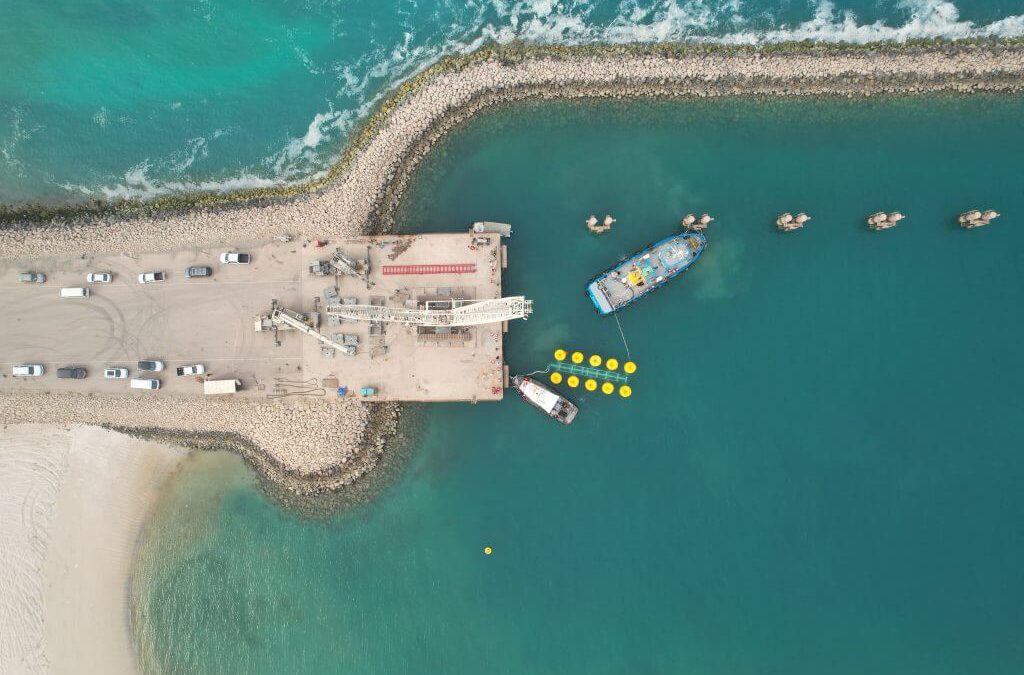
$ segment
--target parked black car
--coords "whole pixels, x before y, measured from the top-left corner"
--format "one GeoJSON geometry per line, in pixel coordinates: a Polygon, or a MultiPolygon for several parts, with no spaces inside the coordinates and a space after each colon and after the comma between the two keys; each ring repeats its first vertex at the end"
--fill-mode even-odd
{"type": "Polygon", "coordinates": [[[204,266],[190,266],[185,271],[186,278],[203,277],[207,277],[212,275],[212,268],[204,266]]]}
{"type": "Polygon", "coordinates": [[[63,367],[57,369],[57,377],[63,379],[83,379],[87,377],[87,369],[80,367],[63,367]]]}

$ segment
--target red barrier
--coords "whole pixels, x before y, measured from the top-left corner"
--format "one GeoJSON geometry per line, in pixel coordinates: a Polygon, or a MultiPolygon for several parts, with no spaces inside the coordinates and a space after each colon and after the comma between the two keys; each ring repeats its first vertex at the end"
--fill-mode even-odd
{"type": "Polygon", "coordinates": [[[467,274],[476,272],[476,264],[441,264],[439,265],[385,265],[382,267],[383,275],[418,275],[441,274],[467,274]]]}

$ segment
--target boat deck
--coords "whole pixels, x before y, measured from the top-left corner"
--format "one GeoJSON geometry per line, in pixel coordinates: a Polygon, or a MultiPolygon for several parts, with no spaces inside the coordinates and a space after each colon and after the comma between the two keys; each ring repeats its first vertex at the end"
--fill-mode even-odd
{"type": "Polygon", "coordinates": [[[700,233],[689,232],[667,238],[648,247],[594,279],[588,286],[588,292],[600,312],[607,314],[618,309],[660,286],[694,263],[703,251],[706,240],[700,233]]]}

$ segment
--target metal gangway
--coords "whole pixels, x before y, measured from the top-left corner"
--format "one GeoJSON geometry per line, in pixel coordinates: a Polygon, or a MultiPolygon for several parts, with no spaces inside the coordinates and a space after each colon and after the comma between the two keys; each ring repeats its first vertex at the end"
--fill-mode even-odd
{"type": "Polygon", "coordinates": [[[353,321],[390,322],[421,326],[443,327],[470,326],[502,322],[514,319],[527,319],[532,312],[532,300],[528,300],[521,296],[480,300],[457,300],[440,302],[430,301],[425,308],[390,307],[371,305],[327,305],[326,310],[327,314],[353,321]],[[433,308],[435,304],[452,305],[444,308],[433,308]]]}
{"type": "Polygon", "coordinates": [[[300,318],[298,314],[284,308],[275,307],[270,314],[271,323],[278,326],[283,325],[293,328],[317,340],[323,344],[336,350],[341,353],[345,353],[348,348],[324,335],[313,328],[300,318]]]}

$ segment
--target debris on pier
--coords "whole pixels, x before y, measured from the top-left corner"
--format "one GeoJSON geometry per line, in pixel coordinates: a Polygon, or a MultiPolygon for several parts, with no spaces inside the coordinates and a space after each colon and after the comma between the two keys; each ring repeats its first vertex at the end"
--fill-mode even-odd
{"type": "Polygon", "coordinates": [[[988,224],[994,219],[1001,215],[993,210],[987,210],[983,212],[978,210],[971,210],[960,215],[958,220],[962,227],[966,229],[974,229],[988,224]]]}
{"type": "Polygon", "coordinates": [[[683,219],[681,224],[684,229],[689,230],[703,231],[715,219],[707,213],[703,213],[699,218],[693,214],[687,214],[683,219]]]}
{"type": "Polygon", "coordinates": [[[587,226],[587,227],[591,232],[599,234],[611,230],[612,225],[617,220],[610,215],[606,215],[600,225],[596,215],[592,215],[585,221],[587,226]]]}
{"type": "Polygon", "coordinates": [[[906,217],[901,213],[897,212],[888,213],[882,212],[878,212],[868,217],[867,222],[868,226],[873,230],[878,231],[889,229],[893,227],[900,221],[906,217]]]}
{"type": "Polygon", "coordinates": [[[776,224],[779,230],[785,232],[790,232],[802,228],[807,221],[811,220],[811,217],[802,212],[795,217],[788,212],[779,216],[776,220],[776,224]]]}

